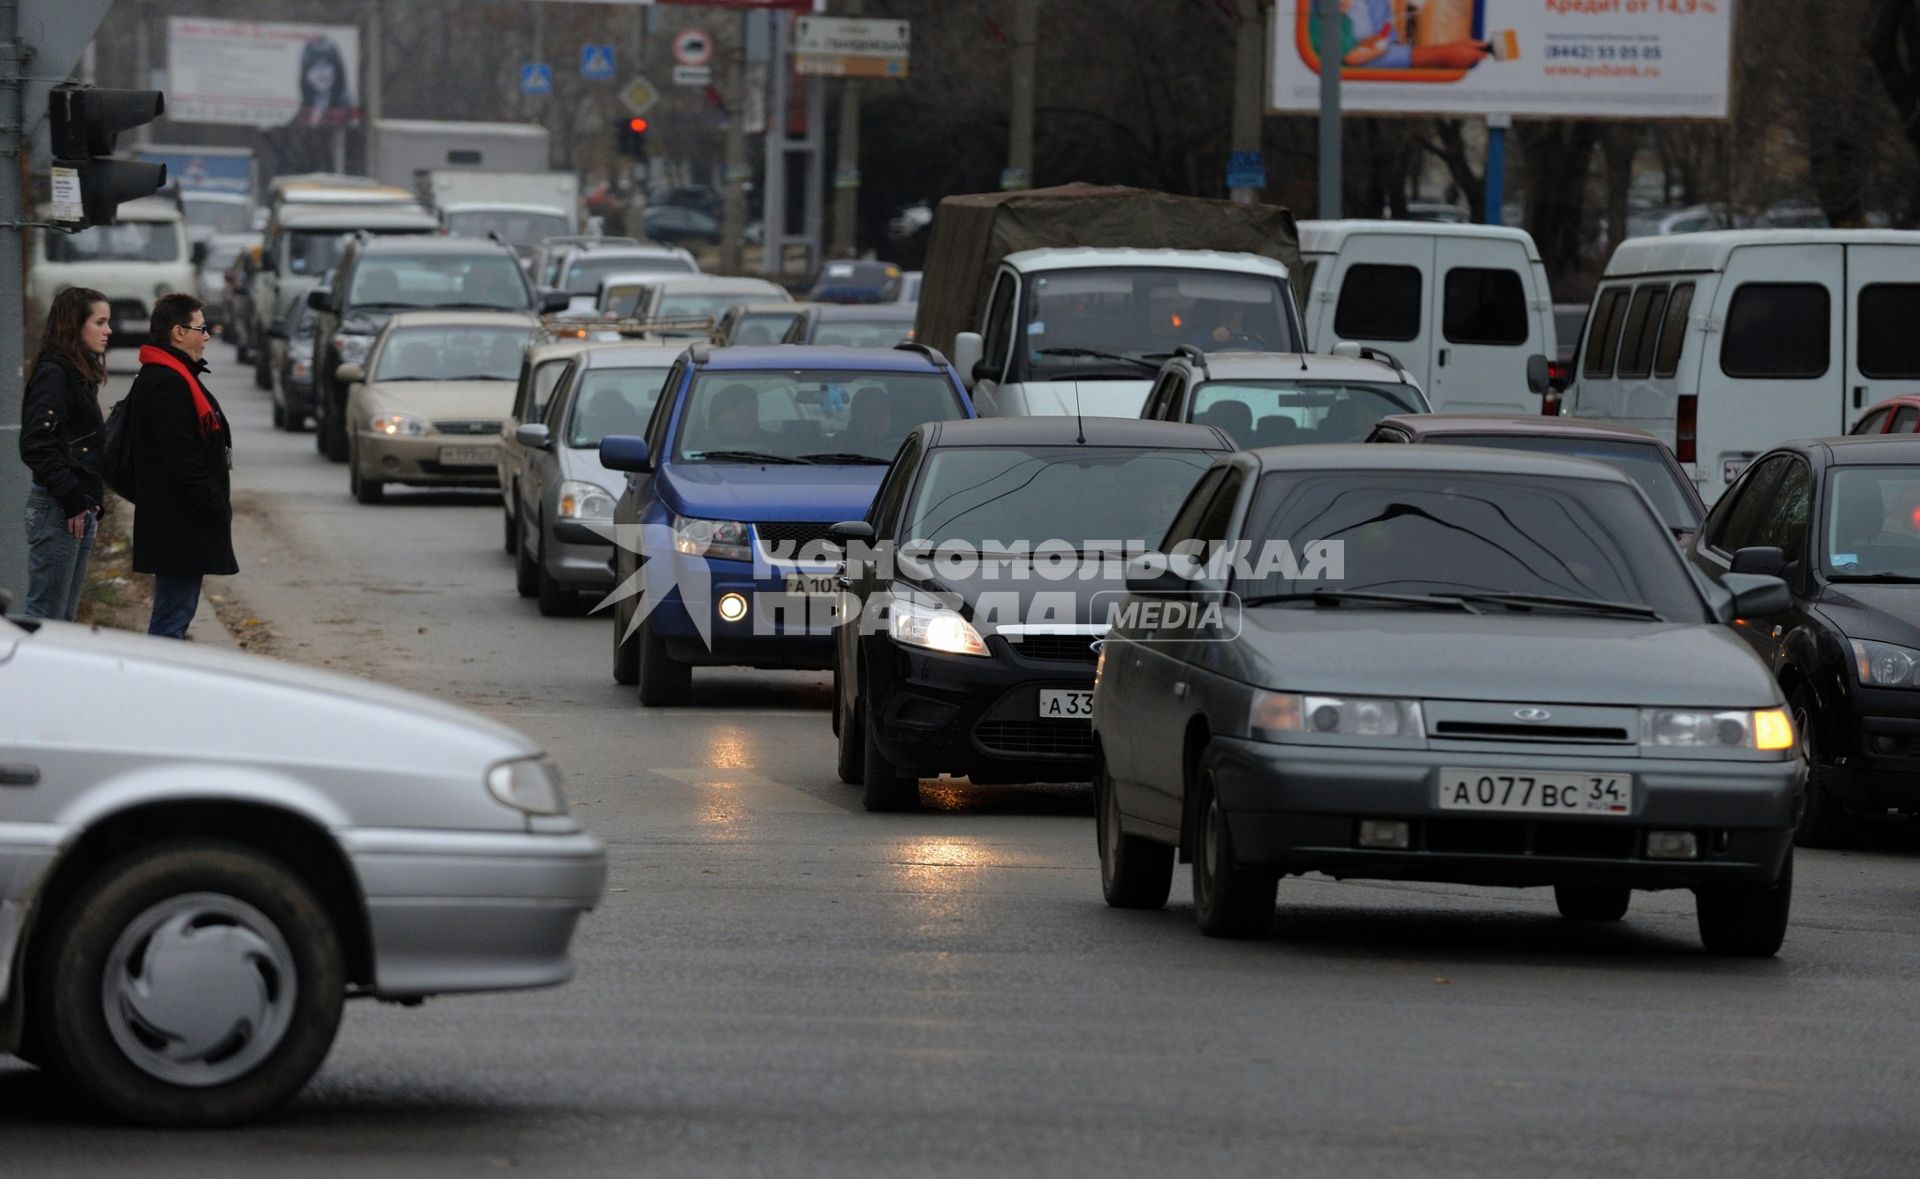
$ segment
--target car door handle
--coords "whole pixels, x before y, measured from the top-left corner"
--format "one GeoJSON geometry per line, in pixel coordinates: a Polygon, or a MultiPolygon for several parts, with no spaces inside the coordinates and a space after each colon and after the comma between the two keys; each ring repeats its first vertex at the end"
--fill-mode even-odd
{"type": "Polygon", "coordinates": [[[1189,689],[1187,682],[1175,682],[1172,688],[1173,693],[1176,697],[1180,697],[1184,698],[1188,693],[1189,689]]]}
{"type": "Polygon", "coordinates": [[[1862,409],[1864,402],[1865,386],[1853,386],[1853,395],[1852,405],[1855,410],[1862,409]]]}
{"type": "Polygon", "coordinates": [[[40,779],[40,772],[37,766],[25,764],[0,764],[0,786],[29,787],[36,785],[40,779]]]}
{"type": "Polygon", "coordinates": [[[1447,367],[1450,350],[1443,348],[1438,351],[1437,356],[1437,363],[1439,367],[1447,367]]]}

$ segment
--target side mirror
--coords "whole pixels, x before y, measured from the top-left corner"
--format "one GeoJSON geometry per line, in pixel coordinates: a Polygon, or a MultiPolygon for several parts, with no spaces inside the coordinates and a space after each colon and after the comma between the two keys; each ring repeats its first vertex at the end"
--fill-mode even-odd
{"type": "Polygon", "coordinates": [[[1788,563],[1783,550],[1772,546],[1755,546],[1739,549],[1733,554],[1730,573],[1746,575],[1761,575],[1777,578],[1782,576],[1788,563]]]}
{"type": "Polygon", "coordinates": [[[205,262],[209,253],[209,244],[204,241],[193,243],[190,253],[190,263],[197,271],[205,262]]]}
{"type": "Polygon", "coordinates": [[[548,427],[542,423],[525,423],[516,427],[513,434],[514,440],[520,445],[531,449],[542,450],[550,449],[551,439],[548,427]]]}
{"type": "Polygon", "coordinates": [[[308,292],[307,299],[307,305],[310,309],[320,312],[328,312],[333,309],[330,290],[325,288],[317,288],[308,292]]]}
{"type": "Polygon", "coordinates": [[[275,323],[267,329],[266,334],[269,338],[276,339],[289,339],[289,334],[286,328],[279,323],[275,323]]]}
{"type": "Polygon", "coordinates": [[[565,292],[561,291],[547,292],[541,296],[540,307],[541,314],[555,314],[567,311],[571,303],[571,297],[565,292]]]}
{"type": "Polygon", "coordinates": [[[863,520],[849,520],[833,524],[828,531],[829,539],[844,548],[849,542],[871,542],[875,535],[872,526],[863,520]]]}
{"type": "Polygon", "coordinates": [[[1792,596],[1786,583],[1777,576],[1742,573],[1729,573],[1722,578],[1722,584],[1732,594],[1731,609],[1732,615],[1737,618],[1762,618],[1778,616],[1789,612],[1792,608],[1792,596]]]}
{"type": "Polygon", "coordinates": [[[983,336],[974,332],[961,332],[956,334],[953,352],[954,369],[960,374],[967,387],[971,388],[980,377],[977,372],[982,363],[984,352],[983,336]]]}
{"type": "Polygon", "coordinates": [[[365,367],[359,364],[343,363],[335,371],[335,379],[341,383],[349,385],[364,382],[366,378],[365,367]]]}
{"type": "Polygon", "coordinates": [[[600,442],[599,455],[602,466],[610,470],[634,473],[649,473],[652,469],[651,457],[645,440],[637,436],[625,435],[609,435],[600,442]]]}
{"type": "Polygon", "coordinates": [[[1546,356],[1542,354],[1533,354],[1527,358],[1526,378],[1529,391],[1536,395],[1543,396],[1551,391],[1552,381],[1551,366],[1546,356]]]}
{"type": "Polygon", "coordinates": [[[1173,570],[1166,555],[1157,553],[1144,553],[1130,560],[1126,569],[1125,583],[1128,592],[1145,596],[1169,596],[1191,592],[1196,587],[1190,581],[1173,570]]]}

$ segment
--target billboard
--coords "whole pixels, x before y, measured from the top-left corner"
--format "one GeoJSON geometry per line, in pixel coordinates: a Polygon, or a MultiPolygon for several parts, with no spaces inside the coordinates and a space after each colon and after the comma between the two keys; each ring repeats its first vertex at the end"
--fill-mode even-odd
{"type": "MultiPolygon", "coordinates": [[[[1345,112],[1418,115],[1473,114],[1616,119],[1725,119],[1729,113],[1733,0],[1340,0],[1341,100],[1345,112]]],[[[1280,0],[1274,11],[1270,107],[1277,112],[1318,110],[1320,61],[1313,0],[1280,0]]]]}
{"type": "Polygon", "coordinates": [[[175,17],[168,20],[168,118],[180,122],[257,126],[341,126],[359,123],[359,32],[356,26],[233,21],[175,17]]]}
{"type": "Polygon", "coordinates": [[[245,149],[212,149],[188,146],[144,145],[134,149],[135,159],[165,164],[169,183],[177,183],[183,195],[201,192],[228,193],[251,198],[254,192],[252,153],[245,149]]]}

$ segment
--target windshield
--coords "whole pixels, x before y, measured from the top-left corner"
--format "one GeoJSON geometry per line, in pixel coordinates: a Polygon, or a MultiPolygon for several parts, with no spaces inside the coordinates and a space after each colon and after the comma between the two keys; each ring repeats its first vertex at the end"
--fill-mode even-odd
{"type": "Polygon", "coordinates": [[[531,308],[531,294],[517,262],[500,252],[474,256],[448,255],[399,256],[386,254],[364,257],[354,269],[347,307],[373,306],[430,308],[456,305],[517,311],[531,308]]]}
{"type": "Polygon", "coordinates": [[[447,216],[447,227],[452,234],[481,238],[495,232],[522,254],[529,255],[544,238],[567,234],[571,228],[565,216],[557,213],[510,210],[454,211],[447,216]]]}
{"type": "Polygon", "coordinates": [[[574,448],[596,447],[608,435],[643,435],[661,392],[667,371],[666,367],[601,369],[589,371],[580,379],[574,398],[567,444],[574,448]]]}
{"type": "Polygon", "coordinates": [[[177,223],[168,221],[158,222],[124,221],[118,224],[95,226],[72,235],[48,232],[45,238],[46,258],[52,262],[171,262],[182,258],[181,238],[177,223]]]}
{"type": "Polygon", "coordinates": [[[293,274],[323,275],[336,266],[343,251],[349,235],[340,230],[321,230],[317,231],[293,231],[288,236],[286,249],[288,271],[293,274]]]}
{"type": "Polygon", "coordinates": [[[1912,466],[1839,467],[1830,473],[1821,529],[1825,547],[1822,557],[1829,573],[1837,580],[1860,578],[1920,578],[1920,469],[1912,466]]]}
{"type": "Polygon", "coordinates": [[[565,282],[568,294],[594,296],[602,279],[612,275],[626,273],[692,273],[695,269],[686,259],[673,255],[595,255],[577,258],[567,270],[565,282]]]}
{"type": "Polygon", "coordinates": [[[1254,577],[1234,582],[1242,600],[1325,591],[1376,592],[1421,595],[1507,593],[1633,604],[1651,608],[1665,620],[1704,622],[1705,607],[1668,535],[1630,487],[1610,483],[1514,476],[1482,476],[1403,471],[1265,476],[1249,522],[1254,577]],[[1285,541],[1301,563],[1262,569],[1259,547],[1265,541],[1285,541]],[[1320,541],[1339,542],[1340,559],[1317,566],[1305,558],[1320,541]]]}
{"type": "Polygon", "coordinates": [[[1256,381],[1209,381],[1196,388],[1189,411],[1192,421],[1221,428],[1245,448],[1301,444],[1360,442],[1383,415],[1420,412],[1424,409],[1411,386],[1260,380],[1256,381]]]}
{"type": "Polygon", "coordinates": [[[203,270],[224,271],[230,268],[240,255],[242,248],[238,243],[221,244],[217,243],[209,247],[202,265],[203,270]]]}
{"type": "Polygon", "coordinates": [[[817,461],[809,456],[858,456],[850,461],[889,462],[910,429],[926,421],[964,418],[965,410],[951,383],[939,374],[828,370],[708,371],[697,378],[681,413],[676,454],[681,460],[734,462],[755,460],[731,456],[745,452],[775,459],[817,461]]]}
{"type": "Polygon", "coordinates": [[[742,313],[728,341],[731,345],[763,345],[779,343],[800,312],[796,309],[792,311],[754,312],[742,313]]]}
{"type": "Polygon", "coordinates": [[[553,392],[571,360],[570,355],[546,360],[535,367],[532,377],[532,403],[526,414],[526,421],[538,421],[544,418],[546,407],[553,392]]]}
{"type": "Polygon", "coordinates": [[[890,348],[913,337],[914,319],[908,318],[877,318],[870,320],[837,319],[823,320],[816,325],[811,344],[824,346],[844,346],[868,348],[890,348]]]}
{"type": "Polygon", "coordinates": [[[517,380],[524,350],[532,334],[527,328],[444,326],[403,328],[389,332],[381,350],[373,381],[517,380]]]}
{"type": "Polygon", "coordinates": [[[1151,376],[1151,367],[1135,372],[1108,359],[1060,355],[1058,349],[1084,349],[1136,357],[1172,353],[1177,345],[1190,344],[1210,351],[1223,349],[1285,351],[1299,350],[1287,312],[1287,288],[1280,279],[1222,271],[1115,267],[1045,272],[1033,277],[1028,287],[1024,339],[1034,379],[1057,379],[1099,371],[1102,375],[1151,376]]]}
{"type": "Polygon", "coordinates": [[[1693,498],[1682,485],[1679,473],[1667,460],[1657,444],[1533,435],[1470,435],[1441,434],[1427,437],[1429,443],[1479,446],[1576,457],[1601,462],[1627,475],[1640,487],[1669,528],[1696,532],[1701,519],[1693,498]]]}
{"type": "Polygon", "coordinates": [[[193,226],[209,228],[217,233],[246,232],[251,228],[252,211],[246,204],[224,201],[197,199],[191,196],[184,196],[181,201],[186,220],[193,226]]]}
{"type": "Polygon", "coordinates": [[[1078,551],[1151,547],[1161,539],[1178,508],[1215,457],[1211,452],[1086,446],[946,447],[931,453],[907,518],[904,539],[964,545],[978,551],[988,544],[1063,542],[1078,551]]]}

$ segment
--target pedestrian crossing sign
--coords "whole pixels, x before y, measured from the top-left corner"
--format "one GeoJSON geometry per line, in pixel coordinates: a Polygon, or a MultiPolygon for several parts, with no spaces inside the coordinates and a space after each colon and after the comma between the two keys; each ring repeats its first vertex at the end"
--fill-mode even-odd
{"type": "Polygon", "coordinates": [[[615,49],[613,45],[605,44],[590,44],[581,46],[580,57],[580,72],[582,77],[589,80],[611,80],[614,76],[615,49]]]}
{"type": "Polygon", "coordinates": [[[542,63],[527,63],[522,66],[520,72],[520,89],[523,94],[533,96],[543,96],[552,94],[552,71],[549,65],[542,63]]]}

